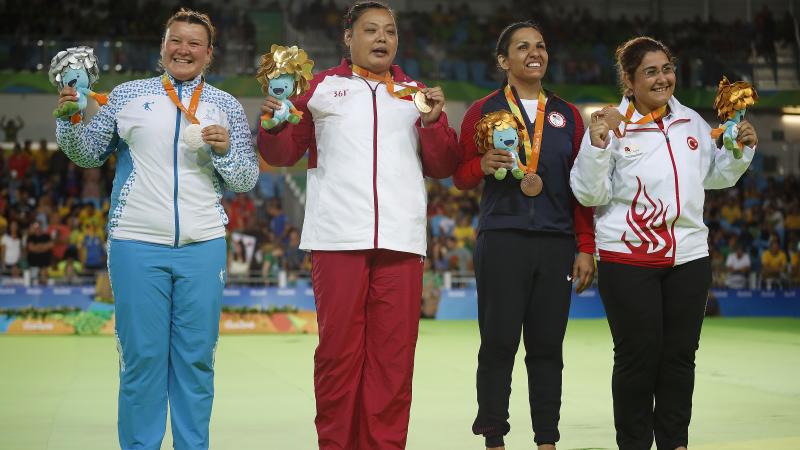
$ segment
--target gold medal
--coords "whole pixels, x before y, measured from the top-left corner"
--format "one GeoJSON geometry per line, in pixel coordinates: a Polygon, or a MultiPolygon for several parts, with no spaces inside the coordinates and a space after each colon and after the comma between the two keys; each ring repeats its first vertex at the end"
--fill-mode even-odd
{"type": "Polygon", "coordinates": [[[528,196],[534,197],[540,194],[543,188],[543,182],[540,176],[535,173],[529,173],[524,176],[521,182],[520,187],[523,193],[528,196]]]}
{"type": "Polygon", "coordinates": [[[421,113],[426,114],[432,111],[432,105],[428,101],[425,95],[422,91],[417,91],[414,95],[413,99],[416,107],[421,113]]]}

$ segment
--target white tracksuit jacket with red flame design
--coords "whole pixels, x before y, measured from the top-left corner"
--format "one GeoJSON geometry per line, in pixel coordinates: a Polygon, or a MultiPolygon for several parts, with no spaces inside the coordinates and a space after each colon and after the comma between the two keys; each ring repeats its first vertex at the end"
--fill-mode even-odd
{"type": "MultiPolygon", "coordinates": [[[[682,264],[708,255],[708,230],[703,221],[704,190],[732,187],[748,167],[754,155],[754,149],[745,146],[743,159],[736,160],[728,150],[717,148],[708,123],[693,110],[682,105],[673,96],[669,102],[669,114],[659,121],[641,125],[628,125],[626,134],[621,139],[610,133],[611,140],[606,150],[591,145],[588,126],[570,176],[570,185],[578,201],[585,206],[595,206],[595,226],[597,253],[600,260],[649,267],[667,267],[682,264]]],[[[618,109],[624,115],[630,102],[624,98],[618,109]]],[[[633,122],[643,117],[634,111],[633,122]]]]}

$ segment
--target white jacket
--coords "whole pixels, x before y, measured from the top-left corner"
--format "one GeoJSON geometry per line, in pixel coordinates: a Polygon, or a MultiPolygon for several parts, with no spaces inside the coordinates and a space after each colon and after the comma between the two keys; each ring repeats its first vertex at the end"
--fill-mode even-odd
{"type": "MultiPolygon", "coordinates": [[[[707,235],[708,230],[703,221],[704,189],[720,189],[733,186],[748,167],[753,157],[754,149],[745,146],[743,158],[736,160],[728,150],[717,148],[708,123],[692,109],[684,107],[673,96],[669,101],[669,114],[658,122],[640,125],[629,125],[625,136],[620,139],[610,132],[610,142],[606,150],[591,145],[588,128],[583,138],[581,148],[571,172],[570,184],[578,201],[586,206],[595,206],[595,227],[598,258],[602,260],[651,267],[665,267],[682,264],[708,255],[707,235]]],[[[618,109],[624,115],[630,102],[624,98],[618,109]]],[[[635,112],[631,120],[635,121],[643,116],[635,112]]]]}
{"type": "MultiPolygon", "coordinates": [[[[320,73],[312,80],[310,90],[292,103],[305,114],[298,125],[289,125],[277,132],[259,131],[258,147],[266,162],[276,166],[292,165],[309,150],[306,207],[300,248],[306,250],[358,250],[379,248],[426,255],[426,213],[427,195],[424,184],[423,174],[442,178],[451,175],[458,161],[459,153],[455,132],[447,124],[446,114],[442,113],[438,122],[426,128],[419,126],[420,115],[410,98],[398,99],[389,94],[385,84],[366,80],[354,75],[348,61],[343,61],[341,65],[320,73]]],[[[412,85],[417,84],[393,65],[394,80],[412,85]]]]}
{"type": "MultiPolygon", "coordinates": [[[[177,246],[204,241],[224,236],[227,218],[220,202],[225,186],[234,191],[246,191],[252,189],[258,177],[258,166],[246,117],[240,103],[230,95],[206,83],[195,115],[203,127],[218,123],[229,130],[230,152],[222,156],[215,154],[208,145],[198,151],[190,150],[182,140],[182,132],[190,123],[168,97],[159,77],[125,82],[111,91],[107,105],[103,106],[87,126],[81,123],[73,125],[67,120],[57,120],[56,141],[68,157],[81,167],[98,167],[114,152],[118,153],[108,226],[110,238],[177,246]]],[[[198,77],[182,83],[170,78],[183,104],[188,108],[192,93],[202,79],[198,77]]]]}

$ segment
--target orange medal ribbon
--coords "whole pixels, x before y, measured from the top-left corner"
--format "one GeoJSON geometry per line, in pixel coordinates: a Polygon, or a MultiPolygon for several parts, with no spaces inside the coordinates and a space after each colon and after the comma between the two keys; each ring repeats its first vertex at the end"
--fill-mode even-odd
{"type": "Polygon", "coordinates": [[[624,137],[627,131],[627,127],[629,124],[642,125],[657,121],[665,115],[668,105],[664,105],[656,110],[651,112],[635,122],[631,120],[635,109],[633,102],[630,102],[627,108],[626,115],[621,119],[625,124],[625,125],[621,134],[616,127],[613,130],[614,134],[619,138],[624,137]]]}
{"type": "Polygon", "coordinates": [[[523,165],[519,159],[518,166],[527,173],[536,173],[541,149],[546,98],[543,90],[539,91],[536,117],[534,125],[534,135],[531,141],[524,119],[511,87],[508,83],[503,90],[512,113],[516,117],[523,128],[523,142],[525,150],[526,161],[527,165],[523,165]]]}
{"type": "Polygon", "coordinates": [[[204,81],[201,81],[200,83],[194,91],[191,98],[188,110],[182,103],[178,97],[178,96],[173,85],[166,74],[163,74],[161,81],[168,95],[172,101],[186,116],[193,124],[200,124],[199,120],[196,118],[195,113],[198,107],[201,93],[204,87],[204,81]]]}
{"type": "Polygon", "coordinates": [[[419,87],[397,82],[393,80],[389,72],[383,76],[378,75],[352,63],[352,69],[354,73],[363,78],[374,81],[385,83],[388,93],[394,97],[399,98],[405,97],[413,94],[422,89],[419,87]],[[394,89],[395,84],[406,88],[395,92],[394,89]]]}

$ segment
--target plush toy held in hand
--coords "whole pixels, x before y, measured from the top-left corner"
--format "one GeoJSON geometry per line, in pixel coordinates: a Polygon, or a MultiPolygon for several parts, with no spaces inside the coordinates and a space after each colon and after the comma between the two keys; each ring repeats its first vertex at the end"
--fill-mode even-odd
{"type": "Polygon", "coordinates": [[[260,66],[256,77],[262,87],[262,93],[274,97],[282,101],[282,107],[274,112],[261,115],[261,126],[268,130],[286,121],[294,124],[298,123],[302,117],[302,112],[296,109],[288,97],[300,95],[311,87],[309,82],[312,78],[313,61],[309,59],[305,51],[295,46],[289,48],[273,44],[269,53],[262,55],[260,66]]]}
{"type": "Polygon", "coordinates": [[[717,111],[721,126],[711,131],[711,136],[716,139],[722,136],[723,145],[727,150],[731,151],[736,159],[741,159],[743,146],[737,139],[738,133],[738,125],[744,117],[748,106],[754,105],[759,98],[755,89],[750,83],[742,81],[731,83],[724,75],[719,84],[717,95],[713,106],[717,111]]]}
{"type": "MultiPolygon", "coordinates": [[[[525,174],[520,167],[518,156],[518,146],[523,138],[517,119],[510,112],[503,110],[487,113],[475,126],[475,143],[481,155],[493,148],[507,151],[514,159],[514,167],[511,171],[512,176],[519,180],[523,178],[525,174]]],[[[502,166],[495,172],[494,177],[498,180],[502,180],[506,177],[508,170],[502,166]]]]}
{"type": "Polygon", "coordinates": [[[92,48],[85,46],[80,46],[61,51],[51,60],[51,66],[49,72],[49,78],[51,83],[61,91],[66,85],[75,88],[77,92],[78,102],[65,102],[60,107],[53,111],[53,116],[59,118],[65,118],[69,117],[72,123],[79,123],[81,119],[81,112],[86,109],[88,96],[95,99],[99,105],[104,105],[108,102],[105,94],[96,93],[89,88],[99,79],[99,70],[98,63],[92,48]]]}

